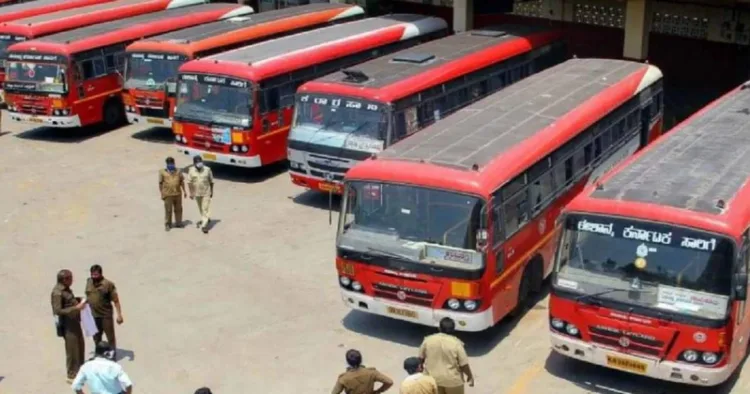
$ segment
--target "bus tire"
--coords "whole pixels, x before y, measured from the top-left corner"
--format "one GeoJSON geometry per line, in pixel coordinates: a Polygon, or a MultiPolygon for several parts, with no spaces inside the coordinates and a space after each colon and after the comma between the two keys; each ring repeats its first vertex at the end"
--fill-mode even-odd
{"type": "Polygon", "coordinates": [[[511,312],[511,316],[516,317],[521,316],[526,310],[528,306],[529,296],[531,294],[532,278],[532,268],[533,264],[527,264],[525,268],[519,285],[518,292],[517,304],[515,308],[511,312]]]}
{"type": "Polygon", "coordinates": [[[105,104],[103,111],[103,122],[105,126],[109,129],[114,129],[124,124],[125,120],[125,116],[124,109],[122,102],[116,98],[110,98],[105,104]]]}
{"type": "Polygon", "coordinates": [[[544,265],[542,256],[538,255],[532,259],[529,265],[531,266],[531,292],[538,294],[542,289],[544,277],[544,265]]]}

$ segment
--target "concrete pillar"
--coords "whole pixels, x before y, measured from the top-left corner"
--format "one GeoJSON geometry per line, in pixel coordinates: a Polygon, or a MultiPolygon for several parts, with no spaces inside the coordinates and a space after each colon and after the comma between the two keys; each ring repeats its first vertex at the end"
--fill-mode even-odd
{"type": "Polygon", "coordinates": [[[626,0],[625,31],[623,57],[627,59],[638,60],[645,60],[648,55],[649,31],[649,22],[651,18],[651,0],[626,0]]]}
{"type": "Polygon", "coordinates": [[[474,13],[473,6],[474,0],[454,0],[453,5],[453,28],[455,32],[461,32],[473,29],[474,13]]]}

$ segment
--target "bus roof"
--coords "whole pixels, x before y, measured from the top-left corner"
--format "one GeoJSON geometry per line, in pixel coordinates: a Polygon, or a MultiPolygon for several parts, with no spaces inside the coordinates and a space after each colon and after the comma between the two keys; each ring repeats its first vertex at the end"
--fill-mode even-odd
{"type": "Polygon", "coordinates": [[[32,38],[78,28],[95,24],[134,16],[182,6],[204,3],[206,0],[116,0],[108,2],[43,14],[7,22],[0,25],[0,34],[10,34],[21,35],[28,38],[32,38]]]}
{"type": "Polygon", "coordinates": [[[325,24],[336,19],[363,15],[364,11],[361,7],[353,5],[336,3],[316,3],[263,12],[255,15],[224,20],[197,26],[164,34],[135,42],[128,47],[128,52],[160,52],[179,53],[191,56],[200,52],[256,39],[263,38],[312,26],[325,24]]]}
{"type": "Polygon", "coordinates": [[[306,83],[300,87],[299,92],[325,92],[389,103],[460,76],[527,52],[561,38],[561,32],[536,26],[504,25],[460,33],[426,43],[356,65],[349,68],[365,74],[369,78],[361,83],[354,82],[343,72],[339,71],[306,83]]]}
{"type": "Polygon", "coordinates": [[[440,18],[411,14],[393,14],[340,24],[280,38],[248,46],[187,63],[180,68],[180,72],[193,72],[226,75],[251,80],[258,81],[311,65],[337,58],[343,53],[350,53],[353,45],[363,51],[373,47],[447,29],[447,23],[440,18]]]}
{"type": "Polygon", "coordinates": [[[364,161],[353,168],[346,175],[346,179],[375,179],[422,185],[487,196],[504,183],[552,152],[558,147],[662,77],[660,70],[647,64],[607,59],[572,59],[526,78],[464,108],[384,150],[374,159],[364,161]]]}
{"type": "Polygon", "coordinates": [[[213,21],[219,19],[224,19],[247,14],[253,11],[251,7],[224,3],[215,3],[175,8],[89,26],[51,35],[38,39],[15,44],[8,49],[12,52],[34,52],[67,55],[78,53],[103,46],[132,40],[213,21]]]}
{"type": "Polygon", "coordinates": [[[750,89],[739,87],[709,105],[680,124],[647,148],[629,159],[604,176],[597,185],[587,189],[569,205],[569,209],[589,211],[663,221],[739,236],[745,229],[750,213],[750,204],[738,202],[750,200],[750,152],[750,89]]]}
{"type": "Polygon", "coordinates": [[[86,6],[96,4],[105,3],[113,0],[35,0],[14,4],[6,5],[2,5],[0,13],[0,23],[38,15],[86,6]]]}

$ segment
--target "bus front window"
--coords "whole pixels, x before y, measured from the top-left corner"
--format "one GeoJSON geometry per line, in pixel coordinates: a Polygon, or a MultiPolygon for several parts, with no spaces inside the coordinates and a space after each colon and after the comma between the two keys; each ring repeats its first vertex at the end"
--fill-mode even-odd
{"type": "Polygon", "coordinates": [[[440,264],[443,259],[451,262],[451,258],[434,258],[430,251],[435,251],[456,257],[455,261],[459,261],[466,264],[465,268],[477,268],[482,265],[481,253],[476,250],[476,234],[480,226],[480,216],[485,202],[476,197],[458,193],[427,188],[387,183],[355,181],[347,184],[339,224],[339,244],[345,244],[365,252],[374,248],[388,253],[407,257],[414,250],[426,251],[419,260],[425,260],[432,264],[440,264]]]}
{"type": "Polygon", "coordinates": [[[127,63],[125,79],[125,89],[132,89],[157,90],[163,90],[167,83],[176,81],[179,67],[184,63],[184,59],[180,58],[176,55],[173,56],[161,54],[155,55],[133,54],[127,59],[127,63]]]}
{"type": "Polygon", "coordinates": [[[219,84],[185,80],[180,80],[177,106],[174,119],[211,125],[218,124],[246,128],[252,125],[253,96],[249,83],[245,82],[246,87],[239,87],[226,83],[226,78],[215,78],[225,83],[219,84]]]}
{"type": "Polygon", "coordinates": [[[67,93],[66,66],[62,64],[50,63],[40,63],[12,61],[8,63],[6,84],[9,90],[19,90],[40,92],[47,93],[67,93]]]}
{"type": "Polygon", "coordinates": [[[594,216],[570,215],[566,219],[562,241],[558,251],[556,288],[644,308],[719,320],[725,318],[728,310],[733,264],[733,243],[728,239],[714,234],[678,227],[632,220],[594,216]]]}

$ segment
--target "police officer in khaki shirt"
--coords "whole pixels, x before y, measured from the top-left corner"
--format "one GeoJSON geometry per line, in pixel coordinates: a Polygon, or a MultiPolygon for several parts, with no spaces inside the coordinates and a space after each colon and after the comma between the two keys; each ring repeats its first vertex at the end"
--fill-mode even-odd
{"type": "Polygon", "coordinates": [[[210,210],[211,200],[213,196],[214,186],[213,177],[211,169],[205,166],[200,156],[194,156],[194,165],[188,171],[188,184],[190,192],[190,198],[196,200],[201,217],[201,221],[197,225],[204,233],[208,233],[208,225],[210,221],[210,210]]]}
{"type": "Polygon", "coordinates": [[[169,231],[173,227],[172,222],[172,214],[174,211],[175,227],[182,227],[182,215],[183,211],[182,204],[182,197],[187,197],[184,184],[184,177],[181,171],[177,170],[174,159],[171,156],[166,159],[166,168],[159,171],[159,188],[162,199],[164,203],[165,213],[165,231],[169,231]]]}
{"type": "Polygon", "coordinates": [[[57,282],[51,293],[51,304],[53,312],[58,321],[58,335],[63,337],[65,345],[67,377],[69,384],[74,379],[84,361],[84,352],[85,348],[83,332],[80,323],[80,311],[86,306],[86,301],[77,299],[70,288],[73,282],[73,276],[70,270],[65,269],[58,272],[57,277],[57,282]]]}
{"type": "Polygon", "coordinates": [[[437,381],[439,394],[464,394],[464,375],[466,375],[466,380],[470,387],[474,387],[474,378],[468,363],[468,359],[463,342],[453,335],[455,331],[455,322],[449,318],[443,318],[439,324],[440,333],[431,335],[425,338],[419,350],[419,357],[424,361],[425,371],[437,381]]]}
{"type": "Polygon", "coordinates": [[[103,270],[100,265],[96,264],[90,267],[90,277],[87,282],[85,291],[98,331],[93,338],[95,345],[99,343],[102,339],[103,334],[106,334],[108,342],[114,351],[112,354],[112,359],[116,359],[116,348],[115,321],[119,324],[123,323],[120,301],[118,293],[115,284],[111,281],[103,277],[103,270]],[[116,319],[113,319],[114,311],[116,311],[116,319]]]}
{"type": "Polygon", "coordinates": [[[348,366],[347,371],[339,376],[333,389],[331,394],[339,394],[343,392],[347,394],[377,394],[385,392],[393,385],[393,381],[388,377],[378,371],[374,368],[367,368],[362,365],[362,357],[359,351],[352,349],[347,351],[346,355],[346,359],[348,366]],[[377,389],[374,387],[377,382],[382,385],[377,389]]]}

